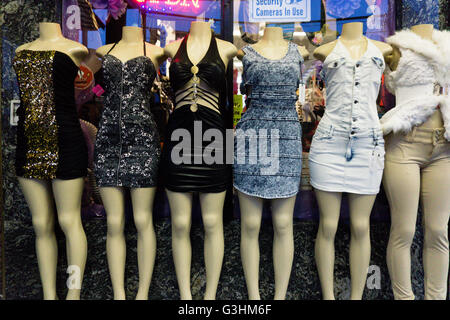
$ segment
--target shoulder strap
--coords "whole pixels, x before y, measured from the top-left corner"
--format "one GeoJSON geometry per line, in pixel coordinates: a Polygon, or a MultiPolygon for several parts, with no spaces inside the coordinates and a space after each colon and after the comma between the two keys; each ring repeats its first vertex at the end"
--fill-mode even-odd
{"type": "Polygon", "coordinates": [[[116,46],[117,42],[115,43],[114,44],[106,54],[106,55],[110,53],[114,48],[116,46]]]}
{"type": "Polygon", "coordinates": [[[143,48],[144,56],[146,56],[146,29],[145,27],[141,28],[143,29],[143,48]]]}

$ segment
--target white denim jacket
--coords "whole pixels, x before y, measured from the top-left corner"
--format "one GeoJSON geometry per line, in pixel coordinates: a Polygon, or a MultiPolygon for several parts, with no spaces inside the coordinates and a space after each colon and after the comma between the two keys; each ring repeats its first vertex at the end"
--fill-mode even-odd
{"type": "Polygon", "coordinates": [[[352,135],[374,129],[381,129],[378,115],[376,102],[381,84],[381,79],[385,66],[384,59],[382,53],[370,40],[366,38],[368,42],[366,51],[359,59],[355,60],[351,57],[349,51],[338,38],[335,47],[325,60],[323,64],[321,75],[325,81],[327,93],[325,113],[320,123],[331,124],[336,127],[347,130],[352,135]]]}

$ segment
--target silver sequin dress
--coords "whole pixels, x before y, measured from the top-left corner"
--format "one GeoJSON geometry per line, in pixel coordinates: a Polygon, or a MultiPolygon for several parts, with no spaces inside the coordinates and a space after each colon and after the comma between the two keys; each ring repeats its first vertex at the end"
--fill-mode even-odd
{"type": "Polygon", "coordinates": [[[94,161],[95,165],[95,173],[99,187],[114,186],[120,186],[134,188],[151,187],[156,186],[160,155],[160,141],[154,117],[150,110],[151,92],[151,87],[156,76],[156,70],[151,60],[145,56],[140,56],[129,60],[124,63],[112,55],[106,54],[103,60],[103,70],[105,95],[104,108],[100,122],[95,147],[94,161]]]}

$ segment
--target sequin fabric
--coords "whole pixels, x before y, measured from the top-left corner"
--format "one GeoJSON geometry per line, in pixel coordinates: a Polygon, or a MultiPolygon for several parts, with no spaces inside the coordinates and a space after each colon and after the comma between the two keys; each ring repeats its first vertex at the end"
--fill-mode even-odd
{"type": "Polygon", "coordinates": [[[156,76],[156,71],[152,62],[148,57],[142,56],[123,62],[114,56],[106,54],[103,61],[103,70],[105,90],[104,108],[100,122],[95,147],[95,173],[99,186],[103,187],[110,186],[119,186],[135,188],[156,186],[160,155],[160,139],[154,117],[150,110],[151,93],[150,89],[156,76]]]}
{"type": "Polygon", "coordinates": [[[18,79],[21,101],[21,105],[18,111],[19,118],[18,131],[18,139],[25,144],[18,143],[18,150],[25,149],[16,160],[16,170],[17,175],[27,178],[44,179],[55,179],[58,165],[58,129],[56,116],[53,81],[53,62],[56,51],[37,51],[23,50],[18,52],[14,59],[13,64],[18,79]]]}

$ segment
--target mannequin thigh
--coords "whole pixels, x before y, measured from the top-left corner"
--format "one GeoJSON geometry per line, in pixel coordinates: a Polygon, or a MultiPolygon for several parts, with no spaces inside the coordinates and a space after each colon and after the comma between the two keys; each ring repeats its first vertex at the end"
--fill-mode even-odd
{"type": "Polygon", "coordinates": [[[392,284],[394,299],[413,300],[414,296],[411,285],[411,246],[415,233],[419,201],[421,174],[419,164],[414,164],[398,163],[390,161],[386,161],[383,177],[383,183],[390,207],[391,215],[391,224],[389,240],[387,250],[387,264],[392,284]]]}
{"type": "Polygon", "coordinates": [[[138,231],[146,229],[149,224],[153,225],[152,216],[154,200],[155,195],[156,191],[156,187],[149,188],[132,188],[130,191],[133,209],[134,222],[138,231]]]}
{"type": "Polygon", "coordinates": [[[53,191],[58,215],[58,219],[61,227],[65,232],[76,225],[81,226],[81,201],[84,184],[84,178],[76,178],[78,179],[64,180],[56,179],[52,180],[53,191]]]}
{"type": "Polygon", "coordinates": [[[334,240],[335,234],[337,230],[340,214],[341,203],[342,197],[342,193],[336,192],[330,192],[317,189],[314,189],[316,198],[318,203],[320,217],[319,226],[319,233],[325,238],[330,240],[334,240]]]}
{"type": "Polygon", "coordinates": [[[33,226],[37,235],[48,235],[49,233],[53,233],[55,220],[54,217],[54,204],[51,183],[45,180],[31,179],[20,177],[18,177],[19,184],[31,213],[33,226]]]}
{"type": "Polygon", "coordinates": [[[444,158],[433,163],[422,169],[421,190],[421,201],[423,209],[424,245],[423,259],[425,278],[425,299],[430,300],[445,300],[448,290],[449,254],[448,226],[450,214],[450,158],[444,158]]]}
{"type": "Polygon", "coordinates": [[[107,217],[108,233],[110,235],[122,234],[125,224],[125,202],[124,189],[121,187],[100,187],[100,193],[107,217]]]}

